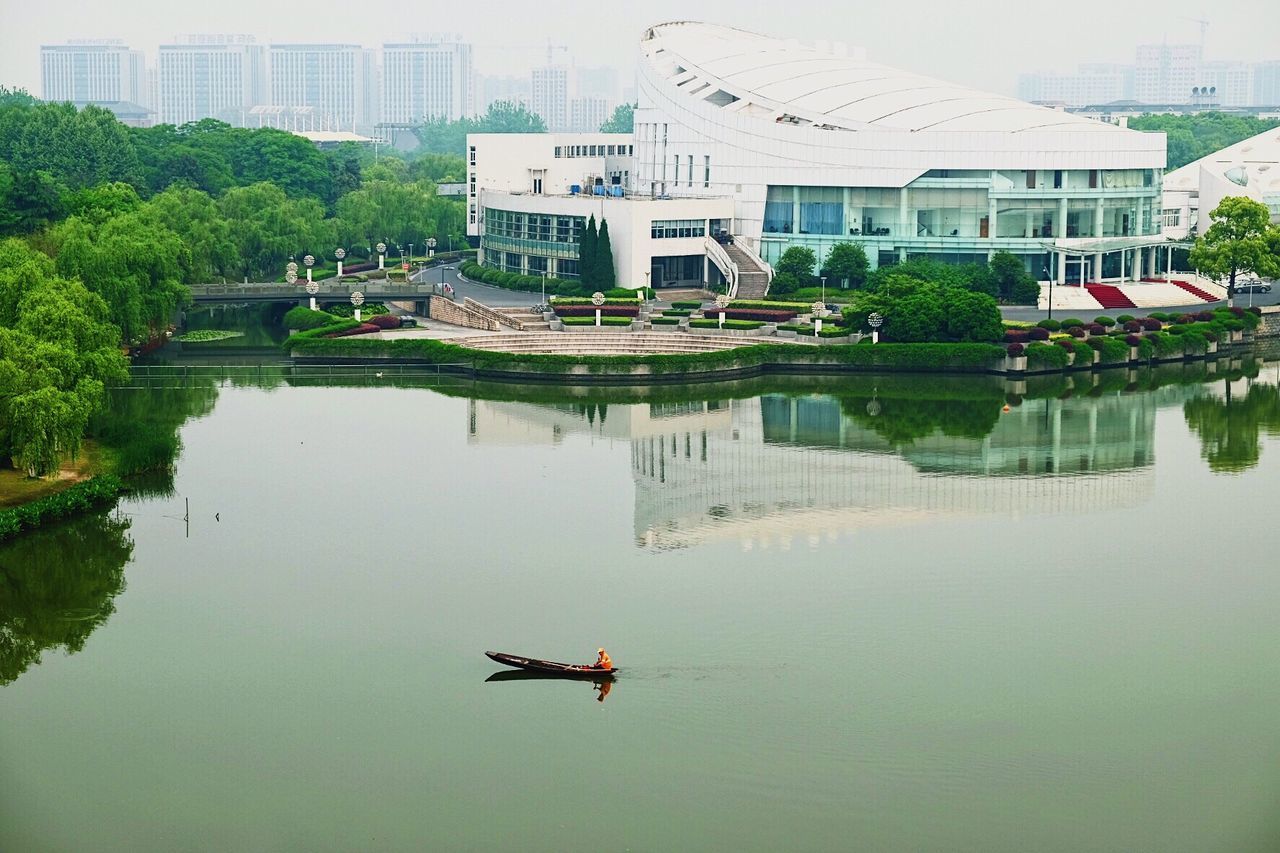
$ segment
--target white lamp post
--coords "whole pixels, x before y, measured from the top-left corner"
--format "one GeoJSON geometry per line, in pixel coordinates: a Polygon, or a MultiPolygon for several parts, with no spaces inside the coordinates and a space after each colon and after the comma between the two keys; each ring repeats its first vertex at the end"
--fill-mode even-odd
{"type": "Polygon", "coordinates": [[[428,238],[426,243],[428,250],[428,258],[432,258],[434,255],[435,248],[437,244],[436,238],[428,238]]]}
{"type": "Polygon", "coordinates": [[[360,306],[364,303],[365,299],[363,293],[359,291],[353,291],[350,296],[350,300],[353,306],[355,306],[354,313],[354,318],[358,323],[362,319],[360,306]]]}
{"type": "Polygon", "coordinates": [[[347,254],[344,248],[337,248],[335,251],[335,256],[337,260],[337,275],[340,279],[343,275],[343,260],[347,254]]]}
{"type": "Polygon", "coordinates": [[[304,257],[303,262],[306,267],[307,282],[312,282],[312,268],[315,262],[314,256],[308,254],[304,257]]]}
{"type": "Polygon", "coordinates": [[[384,241],[377,243],[375,248],[378,253],[378,268],[381,272],[385,267],[385,254],[387,246],[384,241]]]}
{"type": "Polygon", "coordinates": [[[723,325],[725,320],[725,310],[731,301],[726,294],[721,294],[716,296],[715,303],[718,309],[719,323],[718,328],[723,329],[723,325]]]}
{"type": "Polygon", "coordinates": [[[826,276],[822,276],[820,280],[821,280],[821,299],[825,306],[825,285],[827,278],[826,276]]]}
{"type": "Polygon", "coordinates": [[[817,301],[810,306],[815,318],[815,334],[820,335],[822,328],[822,319],[825,313],[825,302],[821,301],[817,301]]]}
{"type": "Polygon", "coordinates": [[[593,293],[591,299],[592,303],[595,307],[595,327],[601,327],[601,307],[605,301],[605,297],[602,292],[598,291],[593,293]]]}
{"type": "Polygon", "coordinates": [[[541,273],[541,300],[540,305],[545,311],[545,306],[547,305],[546,298],[546,293],[545,286],[547,273],[544,269],[541,273]]]}
{"type": "Polygon", "coordinates": [[[878,330],[884,322],[883,316],[877,312],[873,312],[868,317],[868,323],[872,329],[873,344],[878,343],[878,330]]]}
{"type": "MultiPolygon", "coordinates": [[[[305,286],[305,289],[310,298],[310,309],[314,311],[317,307],[315,296],[319,288],[319,284],[313,281],[309,278],[305,286]]],[[[308,269],[308,273],[310,273],[310,269],[308,269]]]]}

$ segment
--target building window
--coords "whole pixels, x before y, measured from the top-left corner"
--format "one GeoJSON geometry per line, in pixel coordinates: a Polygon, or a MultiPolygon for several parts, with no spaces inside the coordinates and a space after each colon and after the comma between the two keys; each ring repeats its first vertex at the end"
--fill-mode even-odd
{"type": "Polygon", "coordinates": [[[476,146],[469,146],[469,159],[471,166],[476,164],[476,146]]]}
{"type": "Polygon", "coordinates": [[[555,146],[554,151],[554,158],[562,158],[562,146],[555,146]]]}
{"type": "Polygon", "coordinates": [[[706,237],[706,220],[688,220],[656,220],[651,223],[651,239],[657,239],[706,237]]]}
{"type": "Polygon", "coordinates": [[[703,186],[705,189],[710,187],[710,155],[704,155],[703,186]]]}

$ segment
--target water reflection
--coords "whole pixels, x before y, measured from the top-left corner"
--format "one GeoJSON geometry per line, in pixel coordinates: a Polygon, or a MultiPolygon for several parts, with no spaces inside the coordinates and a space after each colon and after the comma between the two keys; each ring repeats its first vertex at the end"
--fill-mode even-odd
{"type": "Polygon", "coordinates": [[[1249,383],[1242,395],[1228,379],[1222,384],[1222,397],[1203,395],[1187,401],[1183,409],[1187,424],[1200,440],[1202,456],[1213,471],[1223,473],[1241,472],[1257,465],[1261,455],[1260,433],[1270,436],[1280,435],[1280,386],[1249,383]]]}
{"type": "Polygon", "coordinates": [[[124,590],[124,568],[131,558],[134,544],[128,535],[129,520],[101,513],[41,528],[0,545],[0,685],[10,683],[41,658],[43,652],[59,648],[70,654],[81,650],[90,634],[113,614],[115,598],[124,590]]]}
{"type": "MultiPolygon", "coordinates": [[[[526,681],[561,681],[582,684],[587,680],[579,676],[559,675],[552,673],[512,670],[505,670],[493,673],[485,679],[486,683],[526,681]]],[[[612,676],[598,676],[589,680],[597,702],[604,702],[613,688],[615,680],[612,676]]]]}

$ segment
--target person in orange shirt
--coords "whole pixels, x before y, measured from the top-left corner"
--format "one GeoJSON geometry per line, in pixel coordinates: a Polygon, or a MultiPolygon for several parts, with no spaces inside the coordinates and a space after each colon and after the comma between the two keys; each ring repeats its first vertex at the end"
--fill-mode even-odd
{"type": "Polygon", "coordinates": [[[597,659],[593,666],[597,668],[601,668],[607,670],[613,670],[613,665],[611,659],[604,648],[599,648],[597,659]]]}

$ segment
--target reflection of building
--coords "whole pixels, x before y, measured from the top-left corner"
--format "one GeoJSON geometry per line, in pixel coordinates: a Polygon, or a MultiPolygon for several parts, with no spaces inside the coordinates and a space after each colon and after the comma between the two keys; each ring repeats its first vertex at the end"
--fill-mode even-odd
{"type": "Polygon", "coordinates": [[[1142,394],[1029,401],[1004,413],[999,398],[936,401],[900,398],[864,399],[778,395],[740,400],[629,405],[584,403],[538,405],[471,400],[469,410],[469,441],[502,444],[555,444],[574,433],[629,443],[635,491],[635,531],[638,545],[657,548],[684,547],[715,539],[738,539],[753,545],[784,544],[796,537],[822,537],[885,524],[906,524],[929,515],[1014,515],[1025,512],[1083,511],[1128,506],[1149,496],[1156,407],[1180,402],[1181,395],[1142,394]]]}

